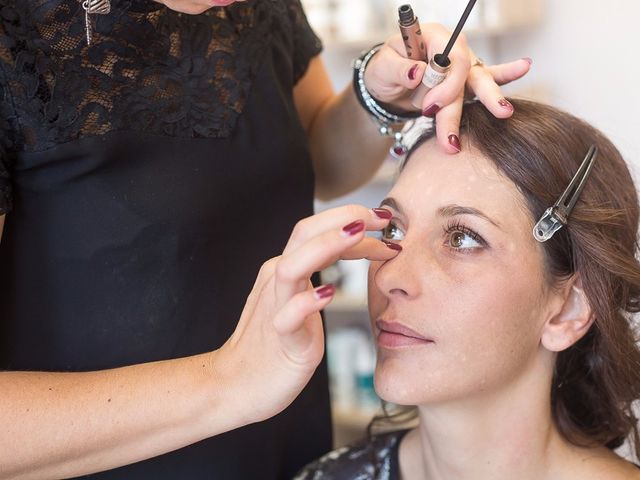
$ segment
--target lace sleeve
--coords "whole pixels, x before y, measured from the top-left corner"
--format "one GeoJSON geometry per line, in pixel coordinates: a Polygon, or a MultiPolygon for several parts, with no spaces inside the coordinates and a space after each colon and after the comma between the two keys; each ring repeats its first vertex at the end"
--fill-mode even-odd
{"type": "Polygon", "coordinates": [[[299,0],[293,0],[288,3],[293,32],[294,51],[293,62],[294,84],[305,74],[311,59],[317,55],[322,51],[322,44],[320,39],[313,31],[309,23],[299,0]]]}
{"type": "Polygon", "coordinates": [[[0,215],[8,213],[11,209],[12,199],[11,186],[8,163],[8,155],[12,136],[11,122],[14,117],[8,79],[5,74],[8,63],[11,57],[8,49],[9,39],[4,33],[1,22],[0,23],[0,215]]]}

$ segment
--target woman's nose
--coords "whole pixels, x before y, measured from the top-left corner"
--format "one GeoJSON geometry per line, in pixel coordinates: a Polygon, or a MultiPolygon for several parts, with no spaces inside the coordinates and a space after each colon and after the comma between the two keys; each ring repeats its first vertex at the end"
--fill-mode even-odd
{"type": "Polygon", "coordinates": [[[372,262],[372,280],[376,288],[384,295],[389,297],[393,296],[401,298],[409,298],[414,297],[420,293],[420,276],[417,263],[411,254],[411,251],[403,245],[403,249],[397,256],[390,260],[382,262],[372,262]]]}

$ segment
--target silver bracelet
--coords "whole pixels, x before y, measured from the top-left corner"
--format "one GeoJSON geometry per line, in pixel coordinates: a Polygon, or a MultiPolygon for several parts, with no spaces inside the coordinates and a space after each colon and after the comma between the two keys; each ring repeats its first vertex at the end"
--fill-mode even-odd
{"type": "Polygon", "coordinates": [[[376,45],[369,50],[363,52],[361,56],[354,60],[353,65],[354,70],[353,83],[355,93],[358,100],[362,107],[375,118],[378,124],[378,129],[381,135],[388,136],[394,138],[394,143],[389,152],[396,157],[401,157],[406,153],[407,149],[403,142],[403,134],[401,130],[396,131],[391,126],[395,124],[403,124],[421,116],[421,112],[407,112],[397,113],[389,111],[389,107],[380,103],[370,94],[365,85],[364,79],[364,75],[367,64],[376,53],[382,48],[383,43],[376,45]]]}

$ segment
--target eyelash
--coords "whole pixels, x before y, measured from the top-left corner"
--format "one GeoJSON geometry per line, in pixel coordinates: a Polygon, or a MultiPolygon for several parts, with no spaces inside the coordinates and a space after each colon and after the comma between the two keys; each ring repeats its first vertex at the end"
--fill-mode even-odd
{"type": "Polygon", "coordinates": [[[469,254],[480,247],[470,248],[456,248],[449,245],[450,235],[455,232],[459,232],[469,236],[473,240],[483,247],[487,247],[488,245],[484,238],[475,231],[465,225],[459,220],[450,220],[444,228],[443,226],[443,233],[445,237],[445,245],[451,250],[457,253],[469,254]]]}
{"type": "MultiPolygon", "coordinates": [[[[487,247],[488,245],[484,238],[475,231],[465,225],[459,220],[451,220],[443,228],[444,243],[447,248],[456,253],[469,254],[482,247],[487,247]],[[458,248],[450,246],[451,234],[455,232],[459,232],[467,236],[480,245],[480,247],[466,248],[458,248]]],[[[399,241],[384,237],[387,231],[391,229],[398,229],[398,227],[392,220],[387,227],[380,231],[380,238],[389,241],[399,241]]]]}

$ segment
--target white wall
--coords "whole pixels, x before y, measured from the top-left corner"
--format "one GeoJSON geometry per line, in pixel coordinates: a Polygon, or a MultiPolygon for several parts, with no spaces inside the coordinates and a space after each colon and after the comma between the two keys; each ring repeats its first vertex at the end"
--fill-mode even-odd
{"type": "MultiPolygon", "coordinates": [[[[470,35],[469,42],[479,56],[487,62],[501,62],[528,56],[534,60],[532,69],[526,77],[505,88],[507,94],[526,93],[550,103],[586,120],[603,131],[620,149],[630,166],[638,185],[640,185],[640,57],[640,0],[544,0],[544,17],[541,24],[518,33],[504,34],[486,38],[470,35]]],[[[331,42],[322,54],[336,89],[340,89],[350,82],[351,74],[350,61],[364,45],[350,48],[332,46],[331,42]]],[[[330,205],[352,201],[377,201],[381,193],[364,190],[330,205]]],[[[425,0],[413,0],[412,4],[417,12],[425,8],[420,2],[425,0]]],[[[423,21],[438,21],[420,16],[423,21]]]]}
{"type": "Polygon", "coordinates": [[[534,61],[533,68],[526,79],[521,80],[514,88],[541,83],[549,88],[551,103],[580,117],[602,130],[618,147],[631,165],[636,179],[640,181],[640,58],[640,3],[636,0],[545,0],[545,18],[542,24],[529,32],[510,35],[495,42],[497,58],[502,61],[529,55],[534,61]]]}

